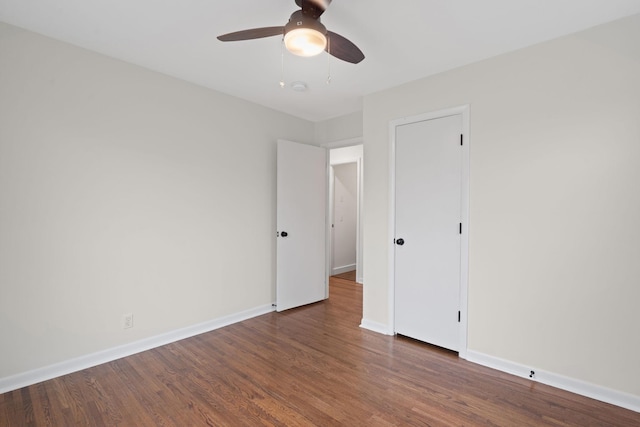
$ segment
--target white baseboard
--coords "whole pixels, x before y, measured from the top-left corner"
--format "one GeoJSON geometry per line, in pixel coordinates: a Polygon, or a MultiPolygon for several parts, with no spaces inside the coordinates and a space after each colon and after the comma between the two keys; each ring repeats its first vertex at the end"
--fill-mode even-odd
{"type": "Polygon", "coordinates": [[[356,264],[349,264],[351,265],[347,265],[339,267],[332,268],[332,272],[331,275],[335,275],[344,273],[356,270],[356,264]]]}
{"type": "Polygon", "coordinates": [[[258,307],[173,331],[127,344],[51,365],[0,379],[0,394],[95,366],[148,350],[187,338],[204,333],[245,320],[274,311],[272,304],[258,307]]]}
{"type": "Polygon", "coordinates": [[[468,350],[466,356],[466,360],[520,377],[525,378],[584,396],[631,410],[636,412],[640,412],[640,396],[633,395],[564,376],[506,360],[470,350],[468,350]],[[535,373],[532,379],[530,376],[532,369],[535,373]]]}
{"type": "MultiPolygon", "coordinates": [[[[210,331],[274,311],[273,305],[266,305],[191,326],[102,351],[0,379],[0,394],[105,363],[210,331]]],[[[538,369],[474,351],[467,350],[466,360],[520,377],[525,378],[628,409],[640,413],[640,397],[538,369]],[[534,378],[529,377],[531,370],[535,372],[534,378]]],[[[387,325],[362,318],[360,327],[383,335],[391,335],[387,325]]]]}
{"type": "Polygon", "coordinates": [[[388,325],[369,320],[363,318],[361,321],[360,327],[364,329],[370,330],[374,332],[386,335],[393,335],[393,332],[390,332],[388,325]]]}

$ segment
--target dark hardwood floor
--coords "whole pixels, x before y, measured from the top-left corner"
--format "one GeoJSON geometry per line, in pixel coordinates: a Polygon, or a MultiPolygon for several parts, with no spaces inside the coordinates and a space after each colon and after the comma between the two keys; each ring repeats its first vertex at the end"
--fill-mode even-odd
{"type": "Polygon", "coordinates": [[[332,276],[334,279],[344,279],[348,281],[356,281],[356,269],[351,271],[339,274],[332,276]]]}
{"type": "Polygon", "coordinates": [[[362,287],[348,280],[331,278],[330,300],[277,314],[272,313],[96,367],[0,395],[0,426],[7,426],[148,426],[311,426],[542,426],[640,426],[640,414],[496,371],[458,359],[455,354],[405,338],[384,336],[360,328],[362,287]]]}

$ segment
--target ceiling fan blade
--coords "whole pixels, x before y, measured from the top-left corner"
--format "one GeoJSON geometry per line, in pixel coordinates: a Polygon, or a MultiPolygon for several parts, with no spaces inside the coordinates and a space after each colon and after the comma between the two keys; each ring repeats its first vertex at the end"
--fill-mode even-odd
{"type": "Polygon", "coordinates": [[[318,19],[326,10],[330,4],[332,0],[296,0],[296,4],[300,7],[305,15],[310,16],[314,19],[318,19]]]}
{"type": "Polygon", "coordinates": [[[257,28],[246,30],[239,31],[226,34],[218,36],[218,40],[225,42],[230,41],[237,41],[255,39],[280,35],[284,34],[284,27],[280,26],[281,27],[269,27],[257,28]]]}
{"type": "Polygon", "coordinates": [[[339,34],[327,30],[328,40],[327,46],[325,50],[333,56],[344,61],[356,64],[362,61],[365,57],[362,51],[353,43],[339,34]]]}

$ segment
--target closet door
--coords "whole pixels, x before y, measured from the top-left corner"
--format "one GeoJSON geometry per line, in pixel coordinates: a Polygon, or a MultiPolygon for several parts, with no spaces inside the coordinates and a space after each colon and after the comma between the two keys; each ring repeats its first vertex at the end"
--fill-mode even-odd
{"type": "Polygon", "coordinates": [[[459,350],[459,330],[461,251],[461,192],[462,148],[460,143],[462,130],[462,115],[455,115],[402,125],[396,128],[395,202],[395,332],[455,351],[459,350]]]}

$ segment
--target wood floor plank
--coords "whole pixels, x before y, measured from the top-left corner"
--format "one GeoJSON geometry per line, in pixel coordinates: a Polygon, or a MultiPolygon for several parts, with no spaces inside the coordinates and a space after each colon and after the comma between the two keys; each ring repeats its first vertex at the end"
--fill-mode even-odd
{"type": "Polygon", "coordinates": [[[272,313],[89,369],[0,395],[0,426],[96,426],[111,425],[134,426],[339,426],[582,426],[640,427],[640,414],[500,372],[459,359],[454,353],[407,338],[380,335],[359,327],[362,316],[362,286],[346,278],[331,277],[330,298],[326,301],[279,313],[272,313]]]}

